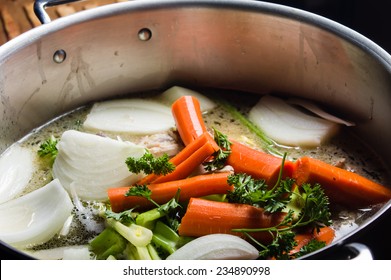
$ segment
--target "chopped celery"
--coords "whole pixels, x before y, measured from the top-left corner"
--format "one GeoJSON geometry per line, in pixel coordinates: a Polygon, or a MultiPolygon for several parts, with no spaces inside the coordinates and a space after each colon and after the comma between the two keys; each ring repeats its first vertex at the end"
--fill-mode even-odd
{"type": "Polygon", "coordinates": [[[152,229],[154,225],[156,220],[166,215],[166,213],[162,211],[159,211],[159,208],[155,208],[148,211],[142,213],[137,216],[136,220],[136,224],[147,228],[152,229]]]}
{"type": "Polygon", "coordinates": [[[152,260],[161,260],[161,259],[157,251],[153,245],[152,244],[148,244],[147,247],[152,260]]]}
{"type": "Polygon", "coordinates": [[[107,221],[108,225],[114,229],[131,243],[136,246],[142,247],[145,246],[151,242],[153,233],[150,229],[134,224],[129,224],[131,225],[127,226],[111,218],[110,217],[107,221]]]}
{"type": "Polygon", "coordinates": [[[191,238],[186,237],[188,238],[181,237],[172,229],[161,221],[158,221],[155,226],[153,233],[152,242],[162,249],[164,251],[169,254],[171,254],[177,250],[180,247],[191,240],[193,239],[191,238]]]}
{"type": "Polygon", "coordinates": [[[125,250],[127,242],[125,238],[124,238],[112,228],[107,228],[104,230],[90,242],[90,248],[93,253],[95,253],[97,260],[103,260],[108,258],[112,256],[117,259],[122,253],[125,250]]]}

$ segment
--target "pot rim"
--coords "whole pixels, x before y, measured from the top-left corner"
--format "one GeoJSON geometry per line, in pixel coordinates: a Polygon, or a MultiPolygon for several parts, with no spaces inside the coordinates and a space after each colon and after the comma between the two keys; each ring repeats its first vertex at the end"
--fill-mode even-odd
{"type": "Polygon", "coordinates": [[[377,59],[386,68],[388,72],[391,72],[391,55],[373,41],[356,31],[337,22],[322,16],[306,11],[284,5],[260,1],[248,0],[201,0],[197,1],[181,0],[162,0],[158,1],[132,1],[109,4],[78,12],[65,17],[60,18],[34,28],[22,34],[0,46],[0,65],[13,53],[17,52],[28,43],[37,41],[46,35],[79,23],[105,17],[143,10],[174,8],[200,7],[211,8],[225,8],[238,9],[275,15],[307,23],[328,31],[346,40],[362,49],[377,59]]]}

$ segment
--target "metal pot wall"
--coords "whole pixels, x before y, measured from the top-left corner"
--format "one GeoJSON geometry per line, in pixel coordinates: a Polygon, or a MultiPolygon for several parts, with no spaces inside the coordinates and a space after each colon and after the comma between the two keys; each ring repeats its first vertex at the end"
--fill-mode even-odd
{"type": "MultiPolygon", "coordinates": [[[[388,126],[388,121],[391,117],[391,57],[377,45],[354,31],[327,19],[293,8],[255,1],[134,1],[109,5],[82,12],[50,22],[25,33],[0,47],[0,119],[0,152],[31,130],[58,115],[87,102],[156,89],[164,89],[172,85],[240,90],[252,94],[263,94],[276,91],[289,95],[312,99],[339,112],[345,117],[356,122],[355,132],[366,140],[382,158],[386,166],[391,166],[391,130],[388,126]]],[[[337,243],[313,254],[307,258],[323,258],[343,244],[352,240],[388,211],[391,205],[390,201],[372,217],[337,243]]]]}

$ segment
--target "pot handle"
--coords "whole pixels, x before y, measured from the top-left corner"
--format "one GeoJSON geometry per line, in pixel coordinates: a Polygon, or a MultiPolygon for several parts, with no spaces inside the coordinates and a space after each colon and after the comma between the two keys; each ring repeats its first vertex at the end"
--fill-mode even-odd
{"type": "Polygon", "coordinates": [[[45,24],[50,22],[51,20],[49,16],[45,11],[46,7],[50,7],[65,4],[80,1],[82,0],[35,0],[34,5],[34,10],[35,14],[42,24],[45,24]]]}
{"type": "Polygon", "coordinates": [[[361,243],[349,243],[344,246],[344,248],[348,250],[349,252],[346,257],[347,259],[354,260],[373,260],[374,258],[372,253],[370,249],[365,245],[361,243]]]}

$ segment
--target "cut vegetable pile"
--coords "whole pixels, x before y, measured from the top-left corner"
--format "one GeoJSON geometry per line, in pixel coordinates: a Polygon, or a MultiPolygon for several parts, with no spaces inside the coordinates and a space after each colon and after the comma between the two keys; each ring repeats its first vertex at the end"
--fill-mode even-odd
{"type": "Polygon", "coordinates": [[[316,147],[322,145],[335,135],[341,125],[353,125],[301,101],[291,100],[291,103],[273,96],[263,96],[250,110],[247,117],[229,104],[213,100],[197,92],[179,87],[173,87],[154,99],[129,99],[100,102],[93,106],[82,126],[82,131],[66,130],[59,139],[51,138],[40,146],[39,158],[51,167],[54,181],[17,199],[28,183],[33,167],[28,164],[20,166],[25,172],[7,167],[6,161],[12,162],[30,155],[22,147],[14,146],[0,160],[0,170],[16,175],[9,177],[0,176],[0,239],[37,256],[54,256],[58,258],[88,258],[88,252],[95,259],[142,259],[149,260],[170,259],[296,259],[324,247],[333,242],[335,235],[330,207],[333,203],[352,209],[384,203],[391,199],[391,190],[358,174],[306,156],[293,160],[272,148],[274,144],[304,147],[316,147]],[[203,113],[218,107],[224,107],[263,141],[263,149],[253,147],[216,129],[204,121],[203,113]],[[35,252],[30,248],[45,243],[58,234],[67,235],[75,216],[93,220],[92,213],[98,213],[97,220],[85,222],[92,224],[101,222],[104,228],[94,227],[100,231],[83,246],[72,246],[35,252]],[[180,151],[171,156],[165,154],[157,156],[142,144],[108,137],[105,133],[123,135],[153,135],[159,133],[175,134],[180,151]],[[307,114],[290,104],[303,104],[321,117],[307,114]],[[90,214],[85,205],[92,201],[97,203],[90,214]],[[25,175],[16,181],[17,173],[25,175]],[[14,185],[15,194],[8,191],[14,185]]]}

